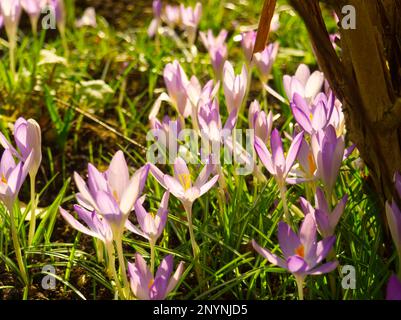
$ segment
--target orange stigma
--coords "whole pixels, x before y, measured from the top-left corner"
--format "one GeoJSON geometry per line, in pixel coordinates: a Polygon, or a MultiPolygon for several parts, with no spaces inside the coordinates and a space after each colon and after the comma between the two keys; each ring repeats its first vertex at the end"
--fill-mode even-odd
{"type": "Polygon", "coordinates": [[[295,254],[303,258],[304,258],[304,247],[301,243],[301,245],[295,249],[295,254]]]}

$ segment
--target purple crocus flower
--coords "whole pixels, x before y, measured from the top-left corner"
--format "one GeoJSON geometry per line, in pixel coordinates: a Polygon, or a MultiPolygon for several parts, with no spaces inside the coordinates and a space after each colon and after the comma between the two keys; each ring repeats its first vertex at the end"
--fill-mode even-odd
{"type": "Polygon", "coordinates": [[[135,202],[139,197],[144,187],[147,177],[149,166],[147,165],[137,170],[130,179],[129,170],[122,151],[118,151],[114,156],[107,171],[103,173],[99,172],[92,164],[88,165],[88,184],[80,177],[78,173],[74,173],[74,177],[79,193],[76,194],[77,201],[81,206],[90,211],[94,210],[101,215],[107,220],[111,227],[115,236],[119,236],[127,221],[128,215],[133,209],[135,202]]]}
{"type": "Polygon", "coordinates": [[[155,166],[151,164],[150,170],[152,174],[161,185],[182,202],[186,210],[191,210],[193,202],[211,189],[217,181],[219,176],[217,174],[209,180],[208,179],[213,171],[213,165],[209,163],[205,165],[194,184],[192,182],[191,175],[185,162],[182,158],[178,157],[174,164],[174,176],[164,174],[155,166]]]}
{"type": "Polygon", "coordinates": [[[179,121],[175,120],[171,120],[169,116],[166,115],[161,122],[156,118],[150,118],[150,128],[151,126],[153,136],[157,139],[157,142],[161,144],[165,151],[174,152],[176,155],[178,151],[178,136],[182,129],[179,121]]]}
{"type": "Polygon", "coordinates": [[[17,119],[14,125],[14,137],[18,152],[5,137],[1,132],[0,135],[0,143],[5,149],[10,151],[14,157],[19,158],[22,162],[26,162],[29,156],[31,155],[30,165],[28,169],[31,176],[36,176],[42,159],[41,144],[41,130],[39,125],[34,119],[30,119],[26,120],[21,117],[17,119]]]}
{"type": "Polygon", "coordinates": [[[323,182],[327,198],[331,200],[331,195],[337,179],[344,156],[345,146],[344,138],[341,136],[337,137],[335,128],[330,125],[327,128],[312,135],[311,143],[315,161],[317,168],[317,175],[323,182]]]}
{"type": "Polygon", "coordinates": [[[227,59],[228,52],[227,47],[225,43],[225,40],[227,36],[227,31],[223,29],[220,32],[218,36],[214,37],[212,30],[208,30],[207,34],[203,32],[200,32],[200,36],[202,41],[204,45],[208,51],[210,56],[212,65],[217,79],[221,79],[224,64],[227,59]]]}
{"type": "Polygon", "coordinates": [[[269,44],[263,51],[259,53],[255,53],[254,57],[255,63],[259,71],[261,80],[264,84],[268,81],[271,70],[274,62],[275,62],[278,52],[279,46],[279,42],[274,42],[276,43],[269,44]]]}
{"type": "Polygon", "coordinates": [[[181,7],[177,6],[166,5],[164,19],[168,26],[173,29],[175,26],[180,24],[181,18],[181,13],[180,8],[181,7]]]}
{"type": "Polygon", "coordinates": [[[198,110],[198,122],[201,133],[211,142],[220,144],[223,138],[227,136],[232,131],[235,126],[237,119],[237,113],[234,109],[230,114],[223,128],[219,111],[218,100],[214,99],[208,101],[205,103],[200,102],[198,110]]]}
{"type": "MultiPolygon", "coordinates": [[[[137,219],[141,229],[141,235],[145,238],[153,243],[155,243],[162,233],[165,227],[167,221],[168,211],[169,192],[165,192],[161,201],[160,207],[156,214],[146,212],[148,211],[142,206],[146,196],[144,196],[137,200],[135,204],[135,211],[137,219]]],[[[128,221],[126,225],[128,230],[138,234],[138,230],[132,223],[128,221]]]]}
{"type": "Polygon", "coordinates": [[[323,93],[319,93],[315,98],[311,105],[308,104],[302,96],[295,92],[293,98],[291,105],[292,112],[296,121],[301,126],[303,130],[310,134],[320,131],[325,129],[330,122],[334,110],[335,96],[331,91],[328,97],[323,93]]]}
{"type": "Polygon", "coordinates": [[[270,139],[272,153],[270,153],[265,144],[263,140],[258,137],[255,137],[255,149],[260,159],[266,168],[276,179],[279,186],[284,186],[287,176],[291,169],[298,154],[301,144],[303,136],[303,132],[297,134],[293,140],[288,152],[287,157],[285,157],[282,143],[278,129],[274,129],[271,135],[271,141],[270,139]]]}
{"type": "Polygon", "coordinates": [[[74,205],[74,209],[78,216],[82,220],[86,223],[87,227],[82,224],[77,220],[69,213],[61,207],[59,208],[60,212],[63,217],[67,222],[72,227],[78,231],[98,239],[105,243],[106,245],[110,245],[113,239],[113,235],[112,230],[107,221],[96,213],[95,211],[90,211],[86,209],[79,205],[74,205]]]}
{"type": "Polygon", "coordinates": [[[316,239],[316,227],[314,219],[312,215],[306,215],[302,224],[299,230],[299,235],[295,234],[288,224],[280,222],[278,226],[278,239],[283,255],[283,259],[258,245],[255,240],[252,240],[252,245],[257,252],[273,264],[286,269],[294,275],[297,280],[298,288],[301,292],[304,279],[308,275],[318,275],[328,273],[334,270],[337,266],[338,262],[334,261],[327,262],[322,264],[322,262],[327,256],[331,250],[335,242],[335,236],[328,237],[318,242],[316,239]]]}
{"type": "Polygon", "coordinates": [[[19,23],[22,10],[20,0],[0,0],[0,10],[8,38],[10,43],[15,43],[16,39],[18,25],[19,23]]]}
{"type": "Polygon", "coordinates": [[[81,28],[86,26],[96,28],[97,26],[96,16],[96,12],[94,7],[90,7],[86,8],[81,18],[79,19],[75,22],[75,26],[78,28],[81,28]]]}
{"type": "Polygon", "coordinates": [[[394,274],[393,274],[390,278],[387,285],[386,300],[401,300],[401,282],[398,277],[394,274]]]}
{"type": "Polygon", "coordinates": [[[266,145],[270,137],[273,126],[273,115],[271,111],[267,114],[263,111],[262,111],[259,103],[256,99],[251,104],[249,108],[249,125],[250,129],[254,129],[254,135],[259,137],[266,145]]]}
{"type": "Polygon", "coordinates": [[[325,238],[331,236],[335,234],[335,229],[343,213],[348,199],[348,195],[344,196],[333,210],[330,210],[330,206],[326,199],[323,190],[317,187],[315,198],[316,211],[313,207],[305,198],[301,197],[300,202],[302,209],[305,215],[311,214],[315,219],[319,233],[325,238]]]}
{"type": "Polygon", "coordinates": [[[137,253],[135,256],[135,263],[128,263],[128,272],[130,280],[132,292],[137,299],[146,300],[164,300],[171,291],[175,289],[184,269],[184,265],[181,261],[172,277],[171,275],[173,271],[173,256],[171,255],[166,256],[161,263],[154,277],[152,273],[141,255],[137,253]]]}
{"type": "Polygon", "coordinates": [[[191,113],[191,105],[187,93],[187,88],[189,84],[189,81],[184,71],[178,61],[175,60],[173,63],[168,63],[164,69],[164,78],[165,84],[167,88],[168,94],[174,105],[179,113],[183,118],[187,118],[191,113]]]}
{"type": "Polygon", "coordinates": [[[242,37],[241,44],[244,54],[246,58],[247,63],[250,63],[252,60],[253,51],[256,39],[257,32],[252,30],[242,34],[242,37]]]}
{"type": "Polygon", "coordinates": [[[230,113],[234,110],[239,111],[244,99],[246,92],[247,88],[248,74],[244,64],[240,75],[235,75],[235,73],[232,64],[227,60],[224,65],[223,74],[223,81],[224,95],[225,95],[228,112],[230,113]]]}
{"type": "Polygon", "coordinates": [[[26,11],[30,18],[31,23],[33,32],[35,35],[37,32],[37,23],[42,10],[45,4],[45,0],[20,0],[21,5],[24,10],[26,11]]]}
{"type": "Polygon", "coordinates": [[[154,37],[160,25],[161,21],[162,1],[160,0],[154,0],[152,4],[153,12],[154,17],[151,22],[148,29],[148,36],[150,37],[154,37]]]}
{"type": "Polygon", "coordinates": [[[11,211],[14,203],[16,200],[21,187],[26,178],[30,166],[32,161],[32,153],[29,155],[24,163],[22,162],[16,163],[14,159],[13,154],[8,148],[3,153],[1,158],[0,167],[0,199],[5,205],[9,211],[11,211]]]}
{"type": "Polygon", "coordinates": [[[214,37],[213,32],[210,28],[207,32],[208,33],[202,32],[199,33],[202,42],[207,50],[225,45],[225,41],[228,33],[225,29],[221,30],[217,37],[214,37]]]}
{"type": "Polygon", "coordinates": [[[202,4],[199,2],[197,2],[194,8],[190,7],[185,7],[182,3],[180,6],[181,19],[182,23],[182,27],[186,30],[188,38],[189,44],[192,45],[194,44],[196,36],[196,32],[201,18],[202,12],[202,4]]]}
{"type": "Polygon", "coordinates": [[[316,71],[311,74],[309,67],[303,64],[301,64],[298,68],[294,76],[285,75],[283,80],[284,82],[284,88],[288,98],[291,101],[293,98],[295,93],[298,93],[299,95],[307,100],[307,102],[313,101],[316,95],[321,91],[324,81],[324,76],[322,72],[316,71]]]}

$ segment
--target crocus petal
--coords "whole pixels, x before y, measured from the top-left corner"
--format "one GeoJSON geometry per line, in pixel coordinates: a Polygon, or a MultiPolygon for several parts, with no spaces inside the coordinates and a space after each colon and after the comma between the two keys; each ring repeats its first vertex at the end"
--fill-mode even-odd
{"type": "Polygon", "coordinates": [[[321,265],[318,267],[310,271],[308,271],[308,274],[313,275],[318,275],[328,273],[334,270],[338,265],[338,261],[332,261],[321,265]]]}
{"type": "Polygon", "coordinates": [[[123,214],[127,214],[132,211],[135,202],[138,198],[142,192],[146,182],[150,166],[146,165],[136,171],[130,180],[128,185],[122,195],[120,203],[120,208],[123,214]]]}
{"type": "Polygon", "coordinates": [[[153,164],[151,163],[149,163],[150,172],[154,178],[158,181],[161,186],[166,189],[167,188],[165,184],[164,183],[164,173],[158,168],[153,164]]]}
{"type": "Polygon", "coordinates": [[[100,241],[104,241],[104,239],[98,234],[92,231],[86,227],[84,226],[79,222],[70,214],[67,211],[60,207],[59,209],[61,214],[66,221],[75,229],[80,232],[96,238],[102,240],[100,241]]]}
{"type": "Polygon", "coordinates": [[[106,172],[107,180],[111,189],[110,190],[117,199],[121,199],[123,193],[129,182],[129,170],[123,153],[120,149],[113,157],[111,161],[108,169],[106,172]]]}
{"type": "Polygon", "coordinates": [[[129,221],[130,220],[127,220],[125,226],[129,231],[133,232],[133,233],[143,237],[144,238],[148,240],[150,240],[150,237],[144,232],[143,232],[129,221]]]}
{"type": "Polygon", "coordinates": [[[170,279],[166,291],[166,295],[173,291],[177,285],[182,274],[184,269],[184,263],[182,262],[180,262],[176,270],[176,271],[170,279]]]}
{"type": "Polygon", "coordinates": [[[276,173],[275,169],[273,165],[272,157],[265,144],[259,137],[255,137],[255,142],[254,146],[257,153],[259,157],[263,164],[270,173],[274,175],[276,173]]]}
{"type": "Polygon", "coordinates": [[[263,248],[258,245],[255,240],[252,240],[252,245],[255,250],[256,251],[271,263],[275,265],[279,266],[283,268],[287,268],[287,265],[285,261],[281,258],[272,253],[266,249],[263,248]]]}
{"type": "Polygon", "coordinates": [[[300,274],[304,273],[308,266],[307,265],[307,264],[303,258],[297,255],[296,255],[289,257],[287,260],[287,264],[288,270],[292,273],[300,273],[300,274]]]}
{"type": "Polygon", "coordinates": [[[312,215],[306,215],[302,224],[300,228],[299,233],[300,240],[304,247],[304,252],[305,260],[309,262],[309,261],[313,259],[315,254],[316,254],[316,226],[314,218],[312,215]]]}
{"type": "Polygon", "coordinates": [[[326,258],[335,243],[336,239],[336,237],[334,236],[330,236],[326,238],[325,238],[317,243],[316,252],[316,264],[320,263],[324,259],[326,258]]]}
{"type": "Polygon", "coordinates": [[[282,173],[284,173],[285,167],[285,160],[281,138],[278,130],[274,129],[271,136],[271,147],[274,166],[280,168],[282,173]]]}
{"type": "Polygon", "coordinates": [[[285,166],[285,176],[287,176],[292,167],[295,160],[298,155],[302,142],[303,138],[303,132],[302,132],[298,134],[297,135],[292,142],[287,155],[285,166]]]}
{"type": "Polygon", "coordinates": [[[212,178],[206,183],[200,187],[200,190],[199,197],[203,195],[211,189],[218,180],[219,176],[220,175],[216,175],[212,178]]]}
{"type": "Polygon", "coordinates": [[[331,236],[333,234],[334,230],[331,225],[329,219],[329,217],[327,213],[319,209],[316,209],[314,214],[317,226],[320,233],[323,237],[331,236]]]}
{"type": "Polygon", "coordinates": [[[295,254],[295,250],[301,245],[300,241],[298,237],[292,230],[289,226],[289,225],[283,222],[280,222],[278,226],[278,239],[280,246],[281,250],[283,251],[284,257],[289,257],[295,254]]]}
{"type": "Polygon", "coordinates": [[[174,178],[168,175],[165,175],[164,178],[164,184],[169,191],[171,193],[178,198],[182,197],[184,195],[185,191],[181,183],[174,178]]]}
{"type": "Polygon", "coordinates": [[[305,97],[308,98],[313,99],[316,94],[320,91],[323,85],[324,81],[324,76],[323,72],[315,71],[309,78],[306,84],[305,89],[305,97]]]}

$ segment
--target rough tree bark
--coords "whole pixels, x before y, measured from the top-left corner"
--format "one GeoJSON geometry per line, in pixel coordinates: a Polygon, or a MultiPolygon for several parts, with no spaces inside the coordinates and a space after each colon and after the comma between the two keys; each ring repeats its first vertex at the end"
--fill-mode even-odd
{"type": "Polygon", "coordinates": [[[330,0],[325,2],[335,10],[341,21],[342,14],[341,9],[346,5],[354,5],[356,12],[356,29],[345,30],[339,26],[342,50],[339,57],[335,51],[329,39],[329,35],[323,20],[321,8],[318,0],[288,0],[303,19],[308,30],[319,65],[337,96],[343,103],[348,133],[351,141],[355,142],[363,159],[368,167],[376,189],[382,202],[393,197],[394,193],[393,174],[401,169],[401,0],[330,0]]]}

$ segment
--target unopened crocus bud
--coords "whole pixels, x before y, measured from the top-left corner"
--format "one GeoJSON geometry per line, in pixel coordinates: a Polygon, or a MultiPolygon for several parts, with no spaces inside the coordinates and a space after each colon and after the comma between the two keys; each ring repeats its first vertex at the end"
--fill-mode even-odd
{"type": "Polygon", "coordinates": [[[189,44],[193,45],[196,37],[196,33],[200,20],[202,13],[202,4],[199,2],[197,2],[194,8],[190,7],[186,7],[182,4],[181,3],[180,10],[182,23],[182,27],[186,30],[188,38],[189,44]]]}
{"type": "Polygon", "coordinates": [[[91,7],[88,7],[84,12],[83,16],[79,19],[76,21],[75,26],[79,28],[86,26],[96,28],[97,26],[96,17],[96,13],[95,8],[91,7]]]}
{"type": "Polygon", "coordinates": [[[28,169],[31,177],[36,176],[41,163],[42,158],[41,145],[41,129],[38,123],[33,119],[26,120],[23,118],[19,118],[16,122],[14,128],[14,135],[17,146],[19,149],[23,160],[25,161],[32,152],[32,160],[31,164],[28,169]]]}
{"type": "Polygon", "coordinates": [[[248,75],[245,65],[243,65],[242,70],[240,75],[235,75],[233,67],[229,61],[226,61],[224,65],[223,74],[223,84],[224,92],[226,100],[227,108],[230,114],[235,108],[238,111],[242,105],[245,95],[247,87],[247,83],[248,75]]]}
{"type": "Polygon", "coordinates": [[[257,32],[255,31],[248,31],[250,32],[243,33],[242,36],[241,45],[247,62],[250,63],[252,59],[252,56],[255,43],[256,39],[257,32]]]}
{"type": "Polygon", "coordinates": [[[255,133],[255,136],[259,137],[263,142],[267,143],[270,137],[273,125],[273,115],[271,111],[267,114],[261,110],[260,106],[257,100],[256,100],[251,103],[249,110],[249,124],[251,129],[254,129],[255,133]]]}
{"type": "Polygon", "coordinates": [[[275,61],[278,53],[279,45],[277,42],[271,44],[265,48],[262,52],[258,53],[256,53],[254,57],[256,65],[260,73],[260,76],[263,83],[267,82],[269,78],[273,64],[275,61]]]}
{"type": "Polygon", "coordinates": [[[20,19],[21,13],[21,5],[19,0],[0,0],[0,9],[2,16],[3,21],[10,44],[16,41],[17,30],[20,19]]]}
{"type": "Polygon", "coordinates": [[[164,19],[167,24],[170,28],[174,28],[175,26],[180,24],[181,18],[180,6],[176,6],[166,5],[164,19]]]}

